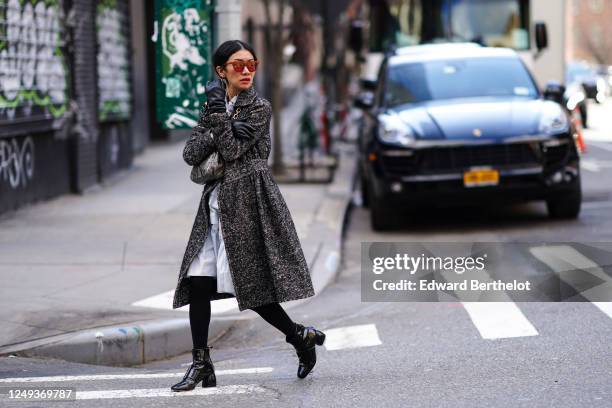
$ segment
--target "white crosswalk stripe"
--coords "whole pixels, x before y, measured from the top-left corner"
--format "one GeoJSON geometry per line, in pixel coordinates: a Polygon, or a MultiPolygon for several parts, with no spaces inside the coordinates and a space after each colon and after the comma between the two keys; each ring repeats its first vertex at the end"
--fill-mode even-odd
{"type": "Polygon", "coordinates": [[[511,338],[529,336],[537,336],[538,332],[525,316],[514,302],[462,302],[463,305],[469,316],[481,335],[485,339],[492,339],[511,338]]]}
{"type": "Polygon", "coordinates": [[[581,168],[593,172],[598,172],[603,169],[607,169],[612,168],[612,160],[601,160],[592,158],[590,159],[581,159],[580,164],[581,168]]]}
{"type": "Polygon", "coordinates": [[[583,202],[580,206],[584,209],[596,209],[594,210],[601,209],[606,209],[612,207],[612,202],[608,201],[603,201],[605,202],[583,202]]]}
{"type": "Polygon", "coordinates": [[[382,344],[375,324],[366,324],[364,325],[360,325],[343,327],[325,330],[326,337],[324,345],[327,350],[336,350],[374,346],[382,344]]]}
{"type": "Polygon", "coordinates": [[[594,160],[582,159],[580,162],[580,167],[585,170],[587,170],[593,172],[599,172],[600,170],[600,165],[595,161],[594,160]]]}
{"type": "MultiPolygon", "coordinates": [[[[611,152],[612,152],[612,143],[602,143],[604,142],[599,143],[595,142],[597,143],[592,143],[592,147],[593,146],[597,148],[611,152]]],[[[609,141],[609,136],[608,139],[609,141]]]]}
{"type": "MultiPolygon", "coordinates": [[[[103,374],[85,375],[63,376],[26,377],[5,378],[0,379],[0,383],[35,383],[58,382],[101,381],[99,380],[132,379],[145,379],[168,378],[184,376],[185,371],[179,372],[144,373],[124,374],[103,374]]],[[[231,375],[268,373],[274,370],[272,367],[255,367],[255,368],[215,370],[216,376],[231,375]]]]}
{"type": "Polygon", "coordinates": [[[612,302],[602,302],[596,300],[612,298],[612,279],[597,264],[569,245],[555,245],[553,246],[543,246],[530,248],[530,252],[538,259],[547,265],[558,274],[560,278],[569,285],[580,291],[581,295],[588,300],[610,318],[612,318],[612,302]],[[585,274],[589,274],[594,276],[604,282],[592,288],[582,291],[583,280],[583,276],[576,272],[578,270],[584,270],[585,274]],[[563,273],[571,271],[573,273],[563,273]]]}
{"type": "MultiPolygon", "coordinates": [[[[569,245],[548,245],[529,248],[530,253],[537,259],[549,266],[564,282],[578,290],[581,290],[581,295],[609,317],[612,318],[612,302],[602,302],[596,300],[603,299],[608,299],[612,297],[612,280],[597,264],[569,245]],[[563,273],[583,269],[604,282],[590,289],[582,290],[584,277],[577,273],[563,273]]],[[[496,339],[538,335],[537,331],[514,302],[462,302],[471,319],[483,338],[488,339],[496,339]]]]}
{"type": "MultiPolygon", "coordinates": [[[[155,295],[146,298],[132,303],[132,306],[144,307],[158,309],[173,310],[172,305],[174,293],[174,289],[155,295]]],[[[239,310],[236,298],[228,298],[226,299],[220,299],[211,302],[211,314],[216,315],[229,312],[238,312],[239,310]]],[[[189,312],[189,304],[175,310],[189,312]]]]}
{"type": "Polygon", "coordinates": [[[266,389],[255,384],[247,384],[243,385],[231,385],[207,388],[197,387],[193,390],[188,392],[174,392],[167,388],[145,389],[132,389],[112,390],[90,391],[78,391],[76,394],[76,400],[116,399],[125,398],[177,397],[183,397],[209,395],[246,394],[266,392],[266,389]]]}
{"type": "MultiPolygon", "coordinates": [[[[546,264],[558,274],[562,280],[574,288],[579,289],[582,283],[581,277],[577,273],[567,274],[562,273],[570,270],[583,269],[605,282],[590,289],[582,291],[581,294],[608,317],[612,318],[612,302],[602,302],[594,300],[612,297],[612,279],[594,262],[569,245],[552,245],[530,248],[531,254],[538,259],[546,264]]],[[[525,316],[514,302],[461,302],[483,339],[496,339],[529,336],[538,336],[538,332],[525,316]]]]}
{"type": "MultiPolygon", "coordinates": [[[[504,294],[495,297],[501,296],[504,301],[488,302],[482,301],[478,302],[470,301],[481,296],[477,294],[475,296],[468,293],[460,299],[471,320],[479,332],[482,338],[490,340],[509,338],[532,336],[538,336],[538,332],[508,295],[504,294]]],[[[473,271],[471,278],[483,282],[491,282],[493,278],[484,270],[482,271],[473,271]]],[[[441,272],[447,282],[459,282],[465,278],[452,271],[441,272]]]]}
{"type": "MultiPolygon", "coordinates": [[[[188,396],[243,394],[263,393],[269,391],[256,384],[235,384],[204,388],[198,387],[188,392],[172,392],[169,387],[159,388],[143,388],[96,390],[78,390],[74,396],[76,400],[122,399],[131,398],[183,397],[188,396]]],[[[142,373],[124,374],[104,374],[60,376],[20,377],[0,379],[0,383],[21,384],[46,384],[56,382],[65,382],[72,383],[97,381],[145,379],[175,378],[179,379],[184,375],[184,371],[179,372],[142,373]]],[[[273,371],[273,367],[257,367],[253,368],[217,370],[214,373],[218,376],[231,375],[268,373],[273,371]]]]}

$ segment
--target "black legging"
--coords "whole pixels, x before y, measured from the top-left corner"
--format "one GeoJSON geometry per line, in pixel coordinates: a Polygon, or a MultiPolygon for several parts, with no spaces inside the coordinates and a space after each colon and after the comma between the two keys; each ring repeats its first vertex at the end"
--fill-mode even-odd
{"type": "MultiPolygon", "coordinates": [[[[207,347],[208,333],[211,315],[211,295],[216,291],[216,279],[212,277],[202,276],[193,276],[189,277],[190,285],[190,303],[189,314],[192,339],[194,348],[203,348],[207,347]]],[[[294,323],[284,310],[279,303],[272,303],[256,307],[251,309],[260,315],[263,319],[283,333],[288,336],[294,333],[295,327],[294,323]]]]}

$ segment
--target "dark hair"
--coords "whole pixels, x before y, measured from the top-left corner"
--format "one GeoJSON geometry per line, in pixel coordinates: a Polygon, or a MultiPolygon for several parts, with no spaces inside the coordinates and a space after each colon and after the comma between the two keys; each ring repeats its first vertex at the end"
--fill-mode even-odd
{"type": "Polygon", "coordinates": [[[253,48],[248,44],[242,41],[238,40],[231,40],[225,42],[218,46],[214,53],[212,59],[214,72],[218,75],[216,71],[217,66],[223,66],[229,59],[232,55],[242,49],[244,49],[248,51],[252,54],[254,59],[257,60],[256,54],[253,48]]]}

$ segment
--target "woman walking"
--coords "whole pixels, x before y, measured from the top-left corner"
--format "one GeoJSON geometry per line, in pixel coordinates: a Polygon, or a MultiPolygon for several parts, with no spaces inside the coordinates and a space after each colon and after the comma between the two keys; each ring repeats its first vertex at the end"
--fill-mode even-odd
{"type": "Polygon", "coordinates": [[[174,391],[193,390],[201,380],[203,388],[216,386],[216,379],[207,341],[211,313],[210,300],[235,297],[240,311],[251,309],[284,334],[286,341],[295,347],[299,362],[297,376],[304,379],[316,364],[315,346],[324,344],[325,334],[318,330],[293,322],[279,303],[314,296],[314,291],[308,269],[293,222],[285,201],[268,168],[267,161],[271,147],[269,130],[271,117],[270,103],[257,95],[253,87],[253,80],[259,62],[252,47],[241,41],[235,40],[222,43],[213,54],[213,62],[218,79],[206,86],[207,104],[201,111],[199,120],[184,148],[183,157],[188,165],[198,165],[215,150],[221,155],[225,167],[223,177],[205,185],[181,267],[172,308],[178,308],[190,303],[189,314],[193,345],[193,362],[180,382],[170,387],[174,391]]]}

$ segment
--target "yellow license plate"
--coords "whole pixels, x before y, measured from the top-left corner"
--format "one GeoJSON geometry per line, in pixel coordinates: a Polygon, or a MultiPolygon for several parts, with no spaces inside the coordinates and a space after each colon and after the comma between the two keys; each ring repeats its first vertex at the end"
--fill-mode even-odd
{"type": "Polygon", "coordinates": [[[472,170],[464,172],[463,178],[465,187],[473,187],[490,186],[494,186],[499,184],[499,173],[497,170],[489,169],[482,169],[478,170],[472,170]]]}

